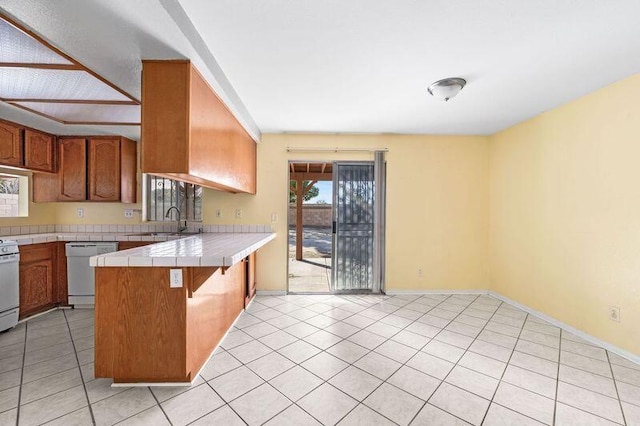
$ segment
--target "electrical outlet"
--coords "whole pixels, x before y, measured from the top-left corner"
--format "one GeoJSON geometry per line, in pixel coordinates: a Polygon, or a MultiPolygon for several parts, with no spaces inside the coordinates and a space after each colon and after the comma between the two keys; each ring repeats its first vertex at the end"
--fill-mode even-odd
{"type": "Polygon", "coordinates": [[[236,209],[235,212],[235,218],[237,219],[241,219],[242,217],[242,210],[240,209],[236,209]]]}
{"type": "Polygon", "coordinates": [[[80,218],[84,218],[84,209],[82,208],[77,208],[77,217],[80,218]]]}
{"type": "Polygon", "coordinates": [[[423,276],[423,272],[422,268],[418,268],[417,271],[417,276],[418,278],[422,278],[423,276]]]}
{"type": "Polygon", "coordinates": [[[278,214],[274,212],[274,213],[271,214],[271,222],[273,223],[277,223],[278,221],[278,214]]]}
{"type": "Polygon", "coordinates": [[[183,286],[182,277],[182,270],[180,269],[170,269],[170,288],[180,288],[183,286]]]}
{"type": "Polygon", "coordinates": [[[124,217],[128,219],[134,218],[133,217],[134,213],[133,209],[125,209],[124,212],[124,217]]]}
{"type": "Polygon", "coordinates": [[[613,306],[609,306],[609,319],[616,322],[620,322],[620,308],[613,306]]]}
{"type": "Polygon", "coordinates": [[[215,217],[218,218],[222,218],[222,213],[221,209],[216,209],[215,213],[215,217]]]}

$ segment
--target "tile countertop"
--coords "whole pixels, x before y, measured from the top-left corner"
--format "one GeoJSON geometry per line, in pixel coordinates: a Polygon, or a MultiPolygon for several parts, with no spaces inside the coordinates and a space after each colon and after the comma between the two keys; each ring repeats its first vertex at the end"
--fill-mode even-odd
{"type": "Polygon", "coordinates": [[[217,267],[222,266],[226,267],[234,265],[275,238],[276,233],[205,233],[116,252],[90,257],[90,266],[103,267],[217,267]]]}

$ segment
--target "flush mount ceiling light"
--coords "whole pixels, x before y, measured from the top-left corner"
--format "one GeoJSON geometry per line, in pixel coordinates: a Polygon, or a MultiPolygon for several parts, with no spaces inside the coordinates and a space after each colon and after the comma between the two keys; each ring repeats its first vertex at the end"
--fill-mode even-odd
{"type": "Polygon", "coordinates": [[[446,78],[437,81],[431,84],[427,89],[430,94],[435,97],[442,99],[446,101],[454,97],[463,89],[466,84],[466,80],[459,78],[446,78]]]}

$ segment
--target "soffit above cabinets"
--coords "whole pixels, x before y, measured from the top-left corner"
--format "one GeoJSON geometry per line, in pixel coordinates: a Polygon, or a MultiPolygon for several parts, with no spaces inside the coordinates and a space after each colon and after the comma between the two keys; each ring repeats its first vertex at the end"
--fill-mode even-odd
{"type": "Polygon", "coordinates": [[[101,125],[126,125],[139,126],[141,117],[140,102],[122,90],[51,45],[35,34],[23,28],[19,24],[0,14],[0,100],[19,108],[64,124],[101,125]]]}

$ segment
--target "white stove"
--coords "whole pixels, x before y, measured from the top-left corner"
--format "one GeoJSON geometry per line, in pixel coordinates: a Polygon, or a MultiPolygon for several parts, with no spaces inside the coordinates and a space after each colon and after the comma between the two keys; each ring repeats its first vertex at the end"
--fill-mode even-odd
{"type": "Polygon", "coordinates": [[[19,255],[18,244],[14,241],[0,240],[0,332],[14,327],[17,325],[19,314],[19,255]]]}

